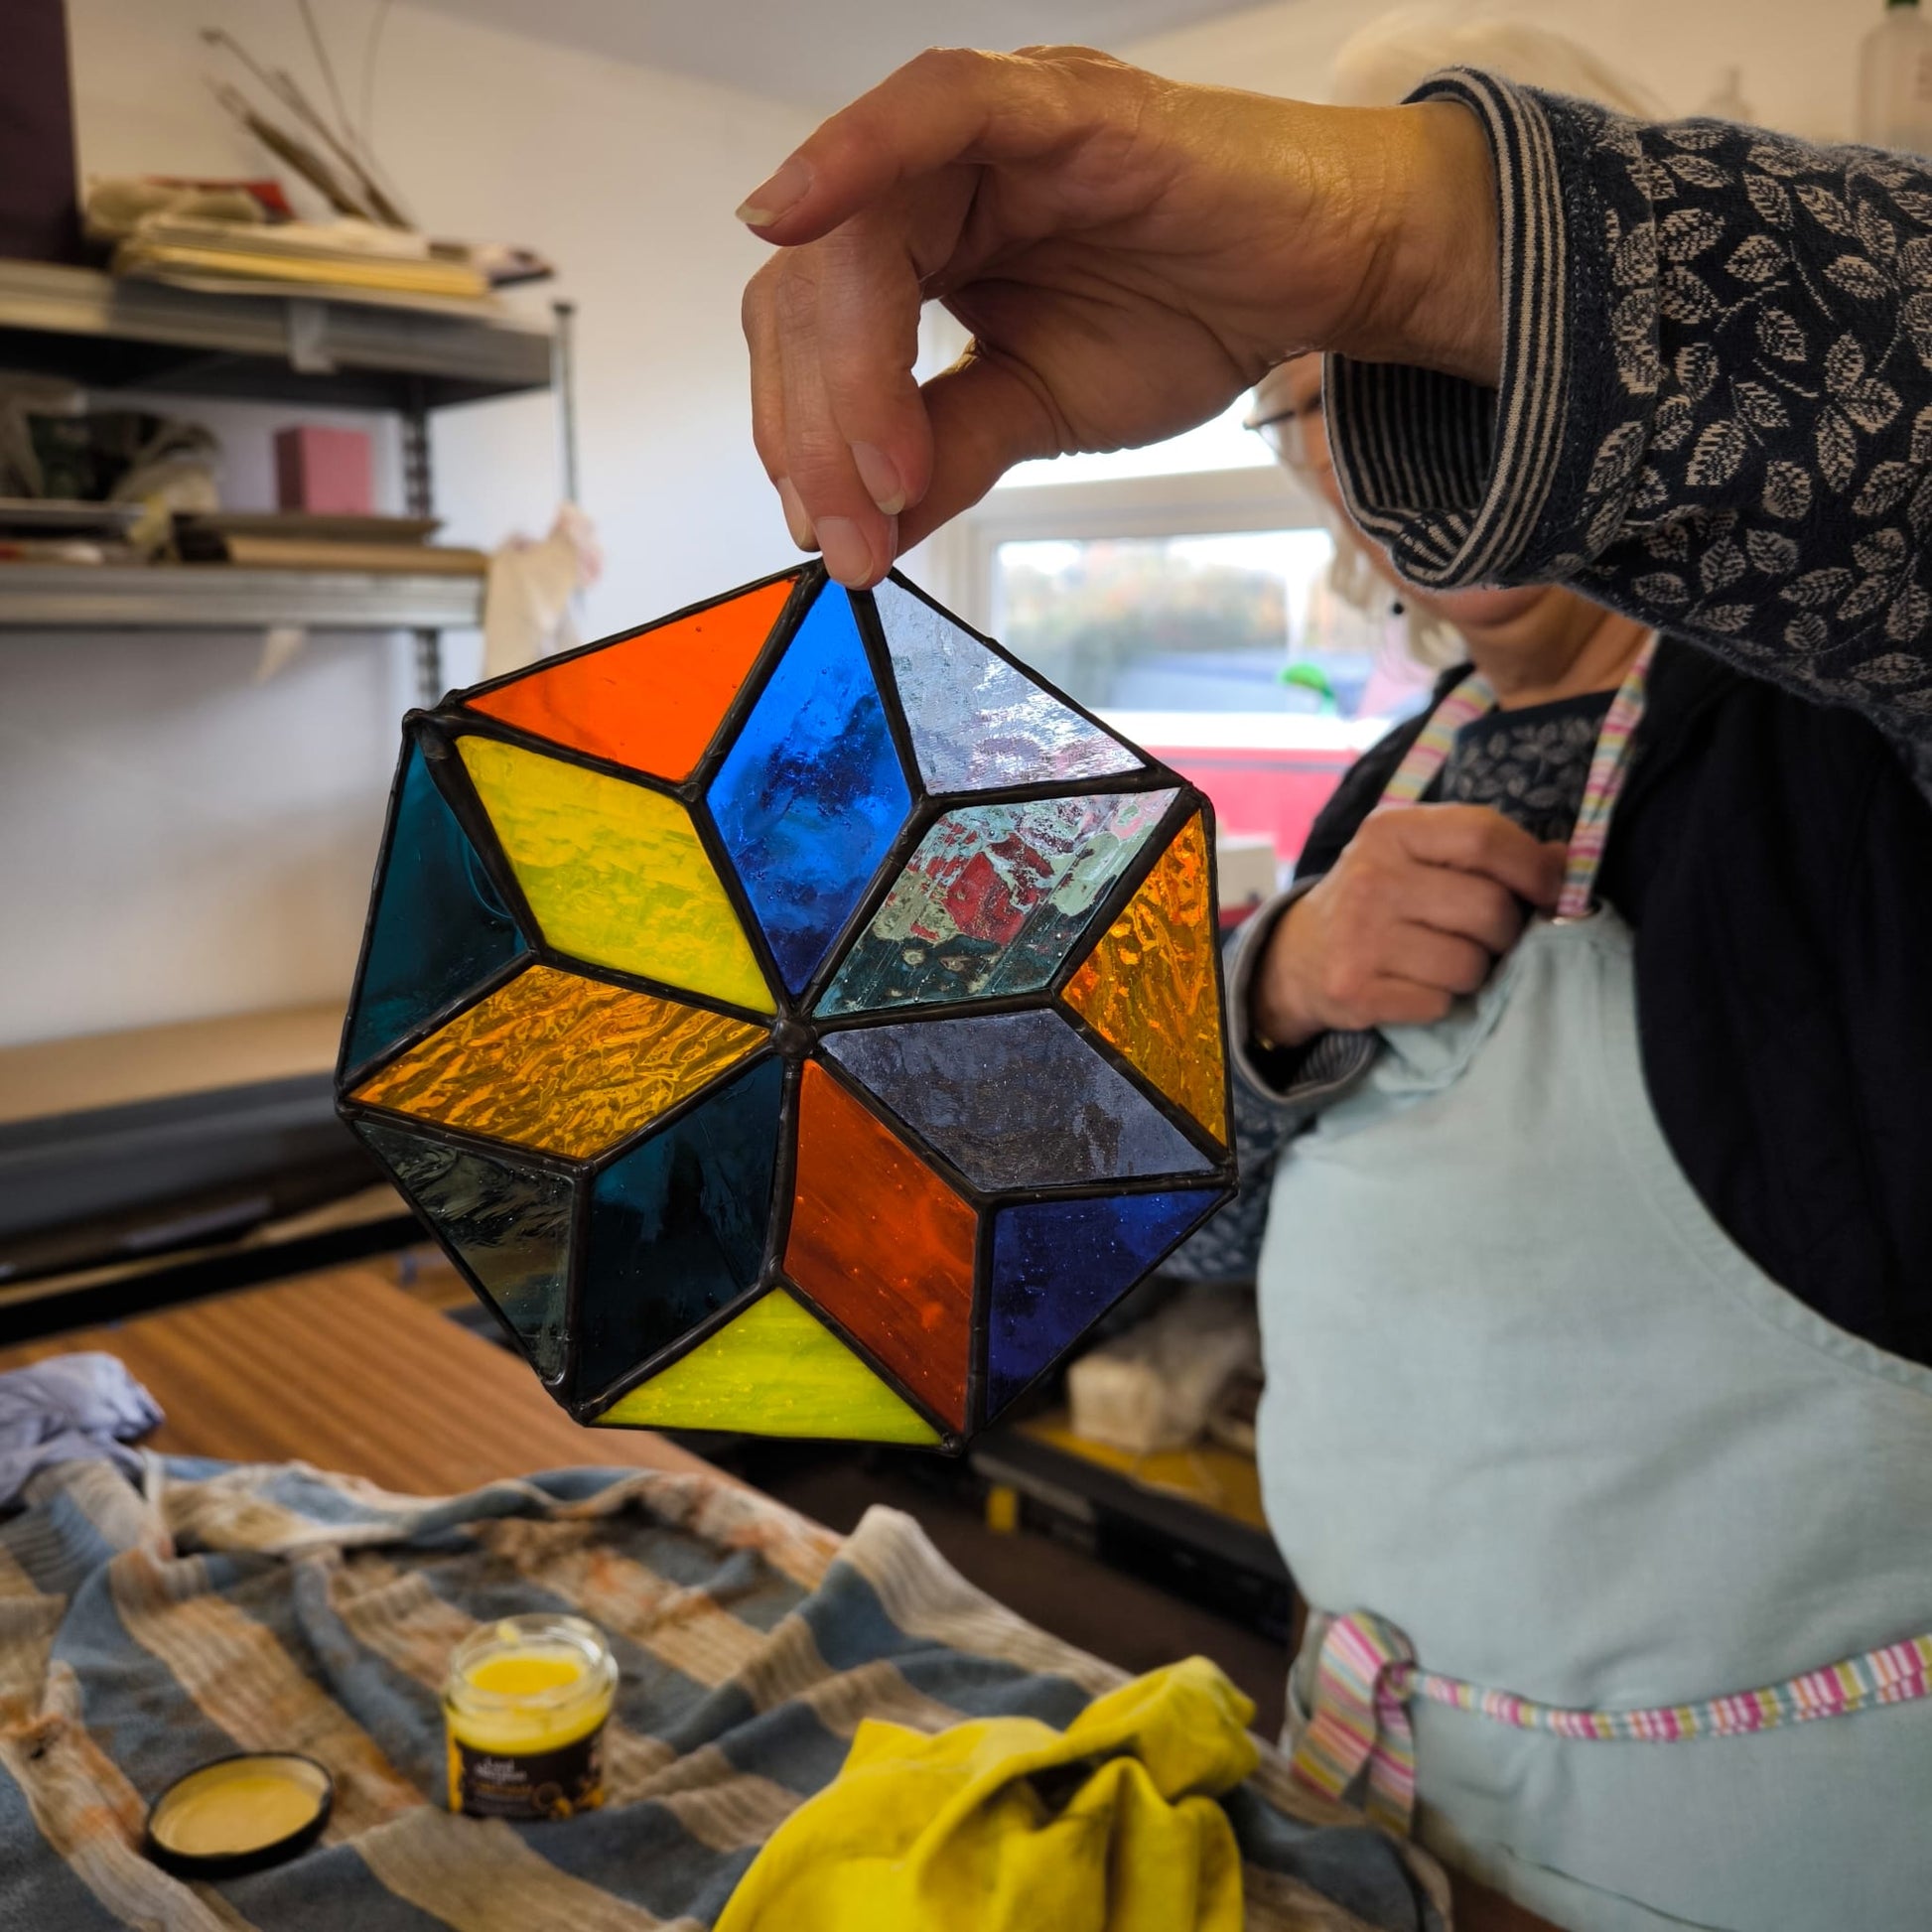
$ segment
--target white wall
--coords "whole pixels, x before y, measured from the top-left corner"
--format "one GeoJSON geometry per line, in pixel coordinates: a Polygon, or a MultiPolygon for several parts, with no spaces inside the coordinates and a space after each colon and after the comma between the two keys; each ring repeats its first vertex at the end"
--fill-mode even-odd
{"type": "MultiPolygon", "coordinates": [[[[412,699],[405,639],[320,638],[277,680],[257,686],[258,638],[7,634],[0,649],[0,1043],[343,997],[350,975],[400,712],[412,699]]],[[[390,13],[378,70],[377,143],[423,224],[435,232],[513,239],[539,246],[565,270],[554,290],[578,302],[581,494],[603,530],[609,571],[587,606],[589,635],[636,622],[778,566],[794,555],[751,452],[737,294],[762,253],[730,210],[807,127],[806,115],[775,103],[482,27],[404,2],[390,13]]],[[[70,0],[80,160],[86,172],[264,173],[266,161],[216,110],[201,78],[216,65],[197,41],[201,26],[227,26],[264,60],[312,72],[286,0],[70,0]]],[[[437,420],[436,488],[451,540],[492,544],[514,529],[542,532],[559,495],[555,415],[547,398],[524,398],[462,409],[437,420]]],[[[269,502],[268,437],[274,425],[318,412],[187,405],[223,433],[227,500],[242,506],[269,502]]],[[[370,0],[333,0],[319,9],[355,87],[370,0]]],[[[456,682],[475,667],[474,641],[448,652],[456,682]]],[[[394,437],[380,424],[381,471],[394,488],[394,437]]]]}
{"type": "MultiPolygon", "coordinates": [[[[1508,0],[1485,10],[1521,17],[1572,37],[1650,89],[1669,113],[1695,113],[1720,87],[1726,67],[1741,68],[1741,91],[1760,123],[1817,140],[1849,140],[1853,129],[1857,43],[1881,12],[1877,0],[1508,0]]],[[[1124,56],[1172,77],[1321,99],[1332,53],[1355,31],[1383,10],[1363,0],[1279,0],[1121,49],[1124,56]]]]}

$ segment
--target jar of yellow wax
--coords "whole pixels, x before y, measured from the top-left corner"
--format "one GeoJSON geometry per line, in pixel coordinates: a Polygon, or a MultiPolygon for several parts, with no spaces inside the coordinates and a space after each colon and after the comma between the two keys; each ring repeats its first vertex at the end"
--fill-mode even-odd
{"type": "Polygon", "coordinates": [[[444,1697],[448,1738],[450,1810],[477,1816],[522,1820],[565,1817],[603,1804],[604,1793],[602,1742],[618,1680],[617,1662],[602,1634],[586,1620],[565,1615],[527,1614],[505,1618],[478,1629],[453,1652],[444,1697]]]}

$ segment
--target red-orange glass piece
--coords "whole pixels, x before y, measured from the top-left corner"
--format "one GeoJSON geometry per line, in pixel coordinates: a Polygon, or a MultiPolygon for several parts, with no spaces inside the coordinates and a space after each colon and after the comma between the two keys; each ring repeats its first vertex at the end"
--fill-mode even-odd
{"type": "Polygon", "coordinates": [[[794,1202],[783,1267],[792,1282],[837,1320],[933,1411],[955,1429],[965,1429],[976,1227],[975,1212],[937,1173],[813,1061],[803,1066],[794,1202]]]}
{"type": "Polygon", "coordinates": [[[677,781],[690,774],[755,661],[794,584],[789,577],[532,673],[468,700],[470,708],[565,747],[610,759],[628,767],[677,781]]]}
{"type": "Polygon", "coordinates": [[[1197,813],[1165,851],[1132,899],[1064,989],[1064,1000],[1169,1097],[1182,1106],[1224,1145],[1227,1139],[1225,1078],[1214,958],[1216,940],[1208,883],[1208,855],[1203,821],[1197,813]]]}

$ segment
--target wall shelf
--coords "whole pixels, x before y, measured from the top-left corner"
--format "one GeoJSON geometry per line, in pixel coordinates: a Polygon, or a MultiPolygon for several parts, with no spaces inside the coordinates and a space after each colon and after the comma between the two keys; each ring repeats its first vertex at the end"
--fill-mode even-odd
{"type": "Polygon", "coordinates": [[[131,387],[185,394],[387,409],[426,409],[551,387],[553,340],[547,329],[489,317],[283,295],[212,294],[117,278],[86,268],[0,258],[0,366],[64,377],[95,388],[131,387]]]}
{"type": "Polygon", "coordinates": [[[277,625],[340,630],[437,630],[481,626],[484,581],[479,577],[438,574],[403,575],[238,568],[221,564],[137,567],[0,563],[0,629],[260,629],[277,625]]]}

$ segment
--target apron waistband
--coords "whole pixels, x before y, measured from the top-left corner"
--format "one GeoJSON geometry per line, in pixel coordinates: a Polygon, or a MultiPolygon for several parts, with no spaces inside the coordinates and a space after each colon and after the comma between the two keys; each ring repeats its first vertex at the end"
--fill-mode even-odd
{"type": "Polygon", "coordinates": [[[1416,1753],[1407,1703],[1418,1696],[1524,1730],[1545,1730],[1574,1741],[1667,1742],[1749,1734],[1932,1696],[1932,1634],[1912,1637],[1763,1688],[1690,1704],[1622,1711],[1582,1710],[1553,1706],[1421,1669],[1403,1632],[1370,1612],[1358,1611],[1331,1620],[1318,1651],[1310,1718],[1292,1759],[1291,1773],[1300,1782],[1337,1800],[1365,1773],[1364,1808],[1372,1821],[1406,1836],[1413,1818],[1416,1753]]]}

